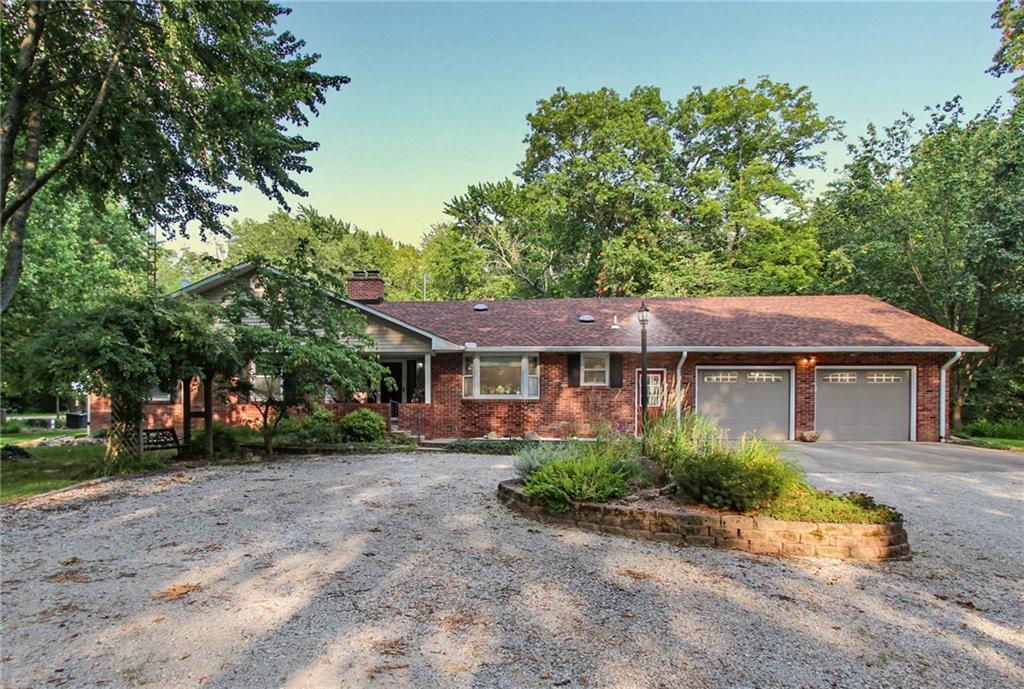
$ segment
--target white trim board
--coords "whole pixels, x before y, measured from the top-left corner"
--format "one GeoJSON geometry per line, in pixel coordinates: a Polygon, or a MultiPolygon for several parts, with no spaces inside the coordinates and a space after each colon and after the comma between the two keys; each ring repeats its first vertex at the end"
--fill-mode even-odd
{"type": "Polygon", "coordinates": [[[817,409],[818,403],[818,385],[817,370],[843,370],[847,369],[868,370],[909,370],[911,391],[909,403],[909,442],[917,442],[917,400],[918,396],[917,377],[917,365],[847,365],[830,365],[813,366],[814,400],[814,430],[817,430],[818,413],[817,409]]]}
{"type": "Polygon", "coordinates": [[[795,440],[795,401],[796,365],[770,365],[766,366],[748,365],[696,365],[694,369],[694,411],[699,412],[699,394],[700,370],[784,370],[789,371],[789,413],[788,440],[795,440]]]}

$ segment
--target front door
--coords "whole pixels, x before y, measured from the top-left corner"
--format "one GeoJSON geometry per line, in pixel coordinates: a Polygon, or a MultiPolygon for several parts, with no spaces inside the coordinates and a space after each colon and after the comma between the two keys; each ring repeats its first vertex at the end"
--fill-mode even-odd
{"type": "Polygon", "coordinates": [[[404,367],[404,363],[400,361],[394,362],[381,362],[382,365],[388,369],[388,376],[394,381],[395,385],[394,389],[389,389],[383,380],[381,383],[379,394],[379,399],[381,403],[387,403],[394,402],[401,403],[403,400],[403,393],[405,384],[404,367]]]}
{"type": "MultiPolygon", "coordinates": [[[[648,417],[663,415],[666,403],[666,392],[665,388],[666,374],[666,369],[648,369],[647,375],[648,399],[648,417]]],[[[638,368],[635,372],[635,406],[634,423],[635,433],[639,434],[641,413],[641,390],[642,370],[638,368]]]]}

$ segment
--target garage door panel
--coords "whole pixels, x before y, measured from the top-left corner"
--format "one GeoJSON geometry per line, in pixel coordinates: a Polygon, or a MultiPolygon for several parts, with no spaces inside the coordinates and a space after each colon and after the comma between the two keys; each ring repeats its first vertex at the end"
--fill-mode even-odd
{"type": "Polygon", "coordinates": [[[823,440],[908,440],[910,436],[911,369],[819,369],[816,373],[816,409],[815,426],[823,440]]]}
{"type": "Polygon", "coordinates": [[[744,434],[756,433],[774,439],[785,439],[789,437],[790,419],[790,371],[767,369],[748,370],[723,368],[719,369],[701,369],[697,378],[698,412],[716,422],[733,440],[744,434]]]}

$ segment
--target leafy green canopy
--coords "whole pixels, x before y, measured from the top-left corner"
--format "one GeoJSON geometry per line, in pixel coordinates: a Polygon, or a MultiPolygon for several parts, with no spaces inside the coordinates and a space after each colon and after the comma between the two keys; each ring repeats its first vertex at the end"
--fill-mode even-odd
{"type": "Polygon", "coordinates": [[[624,98],[611,89],[572,94],[561,88],[527,117],[530,126],[525,157],[515,173],[520,180],[475,185],[446,205],[457,229],[485,253],[491,272],[510,278],[522,296],[577,296],[595,294],[790,292],[806,288],[815,277],[818,261],[814,227],[809,224],[800,171],[824,165],[819,146],[837,134],[838,122],[820,115],[808,89],[762,79],[750,86],[745,82],[705,91],[699,87],[674,104],[663,100],[659,89],[641,86],[624,98]]]}
{"type": "Polygon", "coordinates": [[[365,329],[365,318],[354,309],[340,307],[330,294],[344,295],[344,286],[335,272],[322,268],[305,242],[300,242],[285,264],[274,267],[258,256],[250,259],[257,266],[250,279],[233,280],[226,295],[225,319],[233,325],[234,341],[242,361],[254,362],[254,375],[244,375],[236,379],[235,390],[258,410],[266,450],[270,452],[278,425],[294,405],[310,408],[330,390],[333,396],[343,398],[353,393],[376,389],[388,371],[366,352],[373,344],[365,329]]]}
{"type": "Polygon", "coordinates": [[[263,0],[209,3],[184,0],[57,3],[38,1],[3,3],[0,78],[4,100],[0,131],[0,201],[6,253],[0,306],[6,311],[19,280],[26,223],[36,193],[49,184],[58,184],[64,192],[86,191],[92,199],[120,199],[132,214],[173,234],[196,222],[200,233],[224,231],[221,218],[235,208],[219,199],[246,181],[286,208],[285,194],[305,195],[293,175],[310,170],[305,156],[318,145],[294,133],[325,101],[325,93],[348,82],[347,77],[321,74],[311,69],[320,56],[304,52],[304,42],[287,32],[277,33],[274,23],[289,10],[263,0]],[[44,161],[41,151],[52,152],[53,162],[44,161]]]}
{"type": "Polygon", "coordinates": [[[904,118],[882,132],[873,127],[850,149],[852,161],[814,210],[826,261],[819,286],[824,290],[840,292],[867,292],[993,347],[990,355],[969,357],[954,376],[952,396],[956,421],[969,390],[983,384],[985,391],[977,402],[996,414],[1024,413],[1019,382],[1024,366],[1024,216],[1024,102],[1005,113],[997,107],[968,120],[958,98],[930,112],[926,124],[917,132],[912,117],[904,118]]]}
{"type": "Polygon", "coordinates": [[[271,264],[282,265],[292,259],[296,246],[303,242],[311,258],[319,265],[322,272],[328,272],[343,277],[356,270],[379,269],[384,277],[389,300],[420,298],[422,287],[422,275],[419,255],[415,247],[391,240],[381,232],[372,233],[306,206],[300,206],[294,214],[277,210],[262,221],[247,219],[233,222],[229,227],[231,234],[226,261],[230,264],[241,262],[252,256],[259,256],[271,264]]]}

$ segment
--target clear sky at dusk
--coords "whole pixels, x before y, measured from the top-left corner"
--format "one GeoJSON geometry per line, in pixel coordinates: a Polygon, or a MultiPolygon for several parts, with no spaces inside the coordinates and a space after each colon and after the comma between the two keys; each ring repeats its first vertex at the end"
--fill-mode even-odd
{"type": "MultiPolygon", "coordinates": [[[[332,96],[304,135],[322,144],[310,160],[315,170],[299,178],[310,194],[305,203],[370,230],[381,230],[395,238],[414,243],[431,224],[443,220],[443,203],[473,183],[510,177],[524,150],[525,115],[559,86],[578,91],[608,86],[626,93],[638,84],[659,86],[665,99],[676,100],[698,84],[708,88],[762,75],[810,87],[823,113],[844,119],[848,136],[858,136],[869,121],[887,125],[904,110],[919,114],[923,107],[961,93],[970,112],[984,109],[1011,86],[984,73],[999,41],[990,19],[995,3],[967,4],[406,4],[298,2],[282,24],[323,55],[320,70],[349,75],[353,82],[332,96]]],[[[241,217],[264,218],[274,206],[252,190],[232,197],[241,217]]],[[[829,149],[831,167],[842,162],[842,144],[829,149]]]]}

